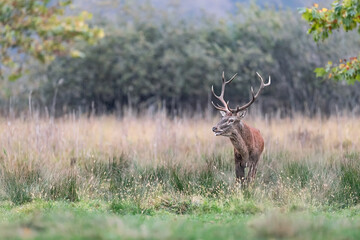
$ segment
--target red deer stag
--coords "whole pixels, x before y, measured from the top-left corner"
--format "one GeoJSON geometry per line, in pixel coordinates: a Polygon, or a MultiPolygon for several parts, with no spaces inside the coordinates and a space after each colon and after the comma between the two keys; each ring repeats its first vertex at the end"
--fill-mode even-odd
{"type": "Polygon", "coordinates": [[[220,111],[222,118],[212,129],[216,136],[222,136],[229,137],[234,147],[234,148],[236,179],[239,182],[244,183],[245,179],[245,167],[249,167],[248,175],[246,180],[250,182],[255,178],[258,162],[261,154],[264,148],[264,141],[260,133],[260,131],[248,125],[242,121],[246,114],[247,108],[256,100],[263,88],[271,84],[271,79],[269,76],[269,82],[265,84],[263,79],[259,73],[257,73],[261,81],[260,87],[257,93],[255,94],[251,86],[251,92],[252,96],[250,101],[246,104],[242,106],[238,106],[234,109],[229,107],[229,102],[224,101],[225,86],[231,82],[235,78],[237,74],[227,81],[225,81],[224,72],[222,73],[222,86],[221,93],[218,97],[215,93],[212,85],[212,92],[216,98],[220,101],[223,106],[212,103],[215,108],[220,111]]]}

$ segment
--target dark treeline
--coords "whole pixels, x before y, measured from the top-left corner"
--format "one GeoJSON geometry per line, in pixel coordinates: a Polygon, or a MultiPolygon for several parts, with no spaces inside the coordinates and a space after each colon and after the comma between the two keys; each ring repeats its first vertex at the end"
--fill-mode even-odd
{"type": "Polygon", "coordinates": [[[97,20],[106,30],[107,36],[96,46],[82,47],[86,56],[82,58],[60,57],[45,69],[36,68],[28,81],[33,83],[19,91],[23,97],[2,99],[6,110],[11,99],[13,105],[27,107],[30,89],[33,109],[46,109],[59,115],[79,109],[84,112],[106,113],[116,111],[120,112],[129,107],[135,110],[166,108],[170,113],[196,112],[208,109],[211,98],[211,85],[215,86],[215,91],[220,92],[222,70],[228,79],[235,73],[239,74],[227,90],[225,99],[230,100],[230,105],[245,103],[249,98],[250,86],[259,87],[259,81],[256,75],[256,70],[265,78],[271,75],[273,84],[264,91],[255,106],[263,113],[281,112],[284,116],[298,111],[311,115],[320,111],[325,114],[331,114],[337,109],[346,109],[357,113],[360,100],[360,84],[349,86],[329,80],[317,79],[314,73],[314,68],[326,65],[328,60],[337,61],[342,57],[356,56],[359,49],[357,33],[337,33],[329,41],[316,45],[306,33],[306,25],[298,14],[289,10],[262,9],[254,5],[250,6],[240,5],[237,11],[222,19],[204,14],[200,16],[177,16],[174,8],[160,10],[148,5],[129,4],[121,9],[116,20],[97,20]]]}

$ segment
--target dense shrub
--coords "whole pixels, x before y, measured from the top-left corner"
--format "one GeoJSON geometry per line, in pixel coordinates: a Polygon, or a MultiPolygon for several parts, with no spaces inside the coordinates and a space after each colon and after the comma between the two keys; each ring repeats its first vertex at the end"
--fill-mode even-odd
{"type": "Polygon", "coordinates": [[[6,112],[9,105],[28,107],[29,88],[32,89],[33,106],[42,109],[46,106],[49,112],[65,113],[73,111],[105,113],[118,110],[123,111],[124,107],[130,107],[137,110],[165,108],[172,114],[180,113],[186,110],[203,112],[211,101],[210,86],[215,85],[215,91],[219,91],[222,70],[229,77],[236,72],[240,74],[227,91],[226,96],[232,105],[247,101],[251,85],[257,88],[259,83],[255,73],[257,70],[265,78],[271,74],[273,81],[272,86],[264,90],[256,106],[264,112],[274,112],[291,113],[300,111],[312,115],[320,111],[327,113],[335,112],[337,108],[355,110],[360,98],[359,84],[348,86],[314,78],[314,69],[318,66],[323,66],[328,60],[337,61],[339,56],[346,56],[353,53],[358,47],[356,41],[359,36],[348,33],[345,39],[341,33],[320,46],[316,45],[306,33],[306,27],[298,14],[289,10],[277,10],[252,6],[240,5],[237,11],[220,20],[206,14],[194,17],[179,16],[172,10],[156,9],[149,5],[140,6],[136,3],[132,3],[120,10],[117,20],[102,22],[108,36],[97,45],[82,48],[87,57],[74,59],[64,57],[59,58],[42,73],[38,71],[32,78],[37,82],[36,86],[28,84],[20,92],[17,98],[5,97],[6,112]],[[21,94],[23,101],[19,100],[21,94]]]}

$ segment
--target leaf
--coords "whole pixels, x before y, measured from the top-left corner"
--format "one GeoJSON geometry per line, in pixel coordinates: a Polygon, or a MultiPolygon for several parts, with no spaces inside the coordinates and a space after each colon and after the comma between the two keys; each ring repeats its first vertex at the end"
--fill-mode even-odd
{"type": "Polygon", "coordinates": [[[82,52],[78,50],[72,50],[70,53],[71,57],[78,58],[84,58],[85,56],[86,55],[82,52]]]}
{"type": "Polygon", "coordinates": [[[355,78],[351,77],[349,78],[347,78],[347,83],[352,85],[356,83],[354,82],[356,82],[358,77],[353,77],[355,78]]]}
{"type": "MultiPolygon", "coordinates": [[[[0,3],[0,24],[0,28],[2,33],[0,58],[5,66],[10,69],[11,75],[7,77],[10,81],[14,81],[22,76],[23,69],[16,73],[12,73],[16,67],[15,54],[21,54],[31,56],[40,62],[45,64],[54,60],[55,56],[69,54],[74,57],[84,57],[84,54],[78,51],[68,51],[76,41],[85,41],[89,43],[95,43],[99,39],[104,37],[104,32],[98,28],[89,26],[86,21],[92,19],[92,14],[84,11],[77,15],[65,15],[65,7],[71,4],[73,0],[61,0],[56,4],[51,4],[52,0],[33,1],[3,0],[0,3]],[[17,49],[16,53],[12,55],[8,56],[8,52],[17,49]]],[[[0,77],[4,76],[0,71],[0,77]]]]}
{"type": "Polygon", "coordinates": [[[296,9],[298,10],[298,13],[302,14],[306,13],[307,9],[308,8],[306,8],[302,7],[304,8],[300,8],[296,9]]]}
{"type": "Polygon", "coordinates": [[[16,73],[12,74],[8,77],[9,81],[14,81],[20,78],[22,75],[21,73],[16,73]]]}
{"type": "Polygon", "coordinates": [[[355,79],[360,82],[360,74],[357,74],[355,79]]]}
{"type": "Polygon", "coordinates": [[[353,69],[348,70],[347,74],[350,74],[348,75],[353,76],[354,72],[355,74],[355,69],[351,68],[353,69]]]}
{"type": "Polygon", "coordinates": [[[309,22],[311,22],[313,18],[313,16],[311,12],[307,11],[306,12],[302,14],[303,19],[309,22]]]}
{"type": "Polygon", "coordinates": [[[316,73],[316,77],[321,77],[325,76],[327,72],[326,71],[324,68],[317,68],[313,71],[316,73]]]}

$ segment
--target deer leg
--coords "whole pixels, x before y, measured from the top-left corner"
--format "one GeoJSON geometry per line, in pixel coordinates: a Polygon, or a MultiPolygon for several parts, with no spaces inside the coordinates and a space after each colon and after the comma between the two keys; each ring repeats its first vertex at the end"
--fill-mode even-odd
{"type": "Polygon", "coordinates": [[[243,156],[242,158],[241,154],[237,153],[235,149],[234,152],[235,166],[236,182],[239,183],[243,184],[245,180],[245,164],[243,162],[243,156]]]}
{"type": "Polygon", "coordinates": [[[247,179],[246,179],[248,183],[249,181],[249,184],[252,180],[252,173],[254,168],[254,164],[251,162],[249,165],[249,171],[248,169],[247,179]]]}
{"type": "Polygon", "coordinates": [[[255,161],[251,163],[248,174],[248,178],[247,176],[249,182],[252,182],[255,178],[257,170],[257,165],[258,161],[255,161]]]}
{"type": "Polygon", "coordinates": [[[245,180],[245,167],[243,166],[242,165],[240,161],[235,161],[235,168],[236,178],[236,182],[243,184],[245,180]]]}
{"type": "Polygon", "coordinates": [[[252,174],[252,179],[254,180],[256,176],[257,170],[257,161],[254,165],[253,171],[252,174]]]}
{"type": "Polygon", "coordinates": [[[238,162],[235,162],[236,180],[237,182],[241,182],[243,185],[245,178],[245,167],[242,166],[240,161],[236,161],[238,162]]]}

